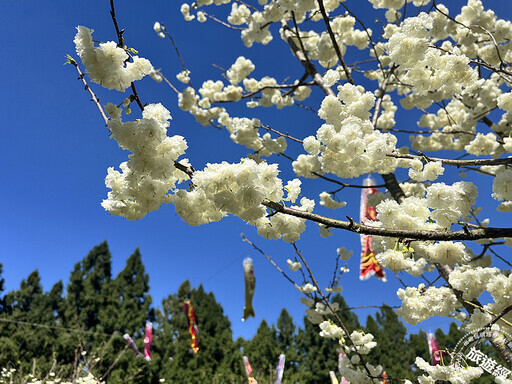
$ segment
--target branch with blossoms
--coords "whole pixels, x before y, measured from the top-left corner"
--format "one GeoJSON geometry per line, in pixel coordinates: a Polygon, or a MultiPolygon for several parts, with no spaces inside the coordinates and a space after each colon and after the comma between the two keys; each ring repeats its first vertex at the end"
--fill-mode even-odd
{"type": "Polygon", "coordinates": [[[446,159],[427,156],[423,154],[419,155],[404,154],[396,153],[388,153],[387,156],[395,158],[404,159],[410,159],[425,160],[428,162],[440,162],[446,165],[452,165],[458,167],[476,166],[497,165],[505,165],[512,164],[512,157],[492,159],[476,159],[468,160],[446,159]]]}
{"type": "MultiPolygon", "coordinates": [[[[166,136],[171,113],[160,104],[142,104],[133,83],[155,70],[148,60],[134,56],[126,46],[110,0],[118,44],[107,43],[95,47],[89,29],[80,27],[74,43],[92,81],[111,89],[133,91],[127,103],[136,101],[142,111],[142,119],[122,122],[122,107],[108,103],[102,116],[119,145],[131,152],[128,162],[120,164],[120,171],[109,168],[106,183],[111,190],[102,205],[113,214],[136,220],[165,203],[173,203],[177,213],[187,224],[198,225],[220,220],[227,215],[235,215],[255,227],[260,235],[293,243],[298,257],[310,274],[311,286],[319,290],[318,283],[295,244],[310,221],[320,224],[323,236],[334,228],[373,236],[377,261],[395,273],[405,271],[429,283],[398,290],[402,304],[396,313],[412,325],[436,315],[447,316],[463,309],[469,313],[468,329],[482,323],[509,328],[511,303],[502,292],[512,285],[499,269],[485,267],[492,245],[511,244],[512,228],[488,227],[484,221],[466,219],[476,202],[477,188],[472,182],[431,183],[444,174],[443,164],[469,169],[479,168],[493,177],[492,197],[502,202],[498,208],[503,211],[512,209],[510,157],[500,157],[511,150],[512,92],[508,91],[506,60],[512,53],[507,37],[512,33],[512,26],[498,19],[475,0],[457,17],[448,17],[448,8],[436,3],[428,12],[406,18],[406,1],[397,9],[391,7],[385,15],[387,22],[378,37],[372,40],[372,31],[343,4],[317,0],[312,2],[274,1],[260,8],[238,1],[234,2],[226,22],[204,11],[206,4],[182,5],[184,19],[202,22],[209,18],[240,32],[246,46],[272,41],[272,28],[281,25],[281,35],[302,67],[296,82],[280,82],[265,75],[261,80],[249,76],[256,67],[249,58],[239,57],[222,75],[222,80],[207,80],[197,89],[191,86],[189,70],[177,77],[187,88],[177,91],[179,108],[192,114],[201,125],[225,128],[234,142],[247,147],[253,153],[238,163],[208,164],[203,170],[195,170],[186,160],[178,161],[188,146],[183,136],[166,136]],[[341,181],[371,173],[380,173],[391,198],[375,202],[378,222],[359,223],[349,216],[346,221],[314,213],[315,201],[302,196],[300,179],[289,180],[286,186],[278,176],[278,168],[263,159],[274,155],[289,159],[297,178],[318,178],[344,187],[362,187],[341,181]],[[226,102],[246,100],[249,108],[276,106],[280,109],[299,104],[318,89],[324,94],[317,112],[322,126],[303,140],[283,127],[280,132],[258,118],[231,116],[226,102]],[[416,108],[421,115],[419,125],[430,130],[411,137],[411,147],[420,155],[400,154],[397,150],[398,138],[391,133],[404,131],[395,127],[396,97],[405,109],[416,108]],[[365,70],[363,79],[361,69],[347,64],[347,45],[366,50],[374,67],[365,70]],[[455,160],[429,155],[440,148],[464,153],[455,160]],[[484,240],[484,250],[477,256],[460,241],[484,240]],[[434,265],[446,284],[437,288],[439,277],[430,282],[422,273],[434,265]],[[293,158],[286,152],[288,142],[301,143],[305,152],[293,158]],[[398,168],[408,169],[413,183],[398,184],[398,168]],[[487,290],[495,302],[482,305],[477,298],[487,290]],[[487,116],[500,110],[505,112],[493,122],[487,116]],[[323,23],[321,33],[306,23],[323,23]],[[491,158],[461,159],[467,154],[491,158]],[[369,81],[375,81],[375,91],[367,91],[369,81]],[[340,4],[348,13],[335,13],[340,4]],[[357,21],[365,30],[354,29],[357,21]],[[467,281],[479,283],[469,287],[467,281]],[[463,229],[452,230],[454,224],[463,229]],[[109,73],[119,74],[115,79],[109,73]]],[[[343,369],[353,383],[377,377],[380,372],[364,363],[362,371],[347,365],[343,369]]],[[[339,334],[362,341],[361,334],[349,334],[342,324],[323,323],[322,334],[327,337],[339,334]]],[[[434,381],[441,375],[458,374],[453,367],[430,368],[419,360],[418,366],[429,374],[434,381]]],[[[328,208],[340,208],[346,204],[331,198],[337,191],[320,193],[320,204],[328,208]]],[[[509,365],[512,360],[495,339],[492,344],[509,365]]],[[[331,312],[329,297],[321,294],[324,309],[331,312]]],[[[386,6],[382,0],[370,0],[376,9],[386,6]]],[[[332,283],[337,284],[340,278],[335,272],[332,283]]],[[[96,97],[92,97],[99,109],[103,110],[96,97]]],[[[352,351],[361,361],[357,347],[352,351]]],[[[477,373],[468,369],[467,378],[477,373]]]]}
{"type": "Polygon", "coordinates": [[[297,217],[315,222],[324,225],[329,228],[336,228],[346,230],[354,233],[397,238],[407,240],[442,241],[454,241],[475,240],[493,238],[512,237],[512,228],[496,228],[492,227],[480,228],[470,228],[467,224],[463,224],[464,230],[441,231],[421,230],[410,230],[386,228],[358,223],[351,218],[347,221],[337,220],[295,208],[285,206],[279,203],[266,200],[262,202],[263,205],[277,212],[297,217]]]}

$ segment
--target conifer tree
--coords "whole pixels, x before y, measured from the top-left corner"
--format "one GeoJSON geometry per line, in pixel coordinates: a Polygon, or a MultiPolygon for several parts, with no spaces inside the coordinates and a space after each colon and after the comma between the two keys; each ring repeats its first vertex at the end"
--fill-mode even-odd
{"type": "Polygon", "coordinates": [[[248,356],[250,362],[253,369],[253,375],[258,382],[269,382],[274,373],[275,367],[278,357],[281,352],[276,335],[277,333],[274,326],[269,326],[265,320],[262,320],[258,328],[256,333],[252,339],[245,344],[243,353],[248,356]]]}
{"type": "MultiPolygon", "coordinates": [[[[277,341],[280,349],[280,353],[284,353],[286,358],[285,362],[284,377],[287,378],[295,377],[297,368],[298,358],[296,347],[296,326],[293,321],[292,317],[285,308],[283,308],[277,320],[277,341]]],[[[277,357],[275,360],[275,364],[277,364],[277,357]]]]}
{"type": "Polygon", "coordinates": [[[36,370],[42,372],[50,367],[53,357],[53,353],[57,348],[55,330],[40,326],[50,326],[55,324],[55,320],[53,307],[56,305],[55,301],[59,295],[59,287],[58,282],[50,294],[44,294],[39,273],[36,269],[27,278],[22,280],[19,289],[7,293],[5,297],[6,310],[2,317],[13,322],[2,324],[0,340],[0,365],[13,364],[20,364],[22,369],[31,366],[35,358],[37,361],[36,370]]]}
{"type": "Polygon", "coordinates": [[[108,296],[103,295],[102,288],[111,281],[111,255],[106,241],[94,247],[82,261],[76,264],[71,274],[69,283],[67,287],[67,295],[65,316],[67,325],[82,327],[89,330],[95,328],[99,323],[99,313],[101,309],[105,307],[108,296]]]}
{"type": "Polygon", "coordinates": [[[146,321],[151,320],[149,307],[152,301],[149,291],[149,276],[146,272],[142,262],[139,248],[137,248],[131,256],[127,259],[125,268],[121,271],[111,283],[109,287],[109,296],[113,299],[110,304],[105,310],[100,312],[101,320],[101,324],[113,323],[112,328],[117,331],[123,334],[127,332],[135,336],[142,336],[146,321]]]}
{"type": "Polygon", "coordinates": [[[5,280],[3,277],[3,266],[0,262],[0,315],[4,310],[4,297],[3,293],[5,288],[5,280]]]}
{"type": "Polygon", "coordinates": [[[387,367],[386,374],[391,378],[411,378],[413,374],[411,368],[411,362],[414,362],[414,353],[407,339],[407,329],[392,309],[388,306],[384,305],[375,315],[375,320],[370,316],[368,316],[367,323],[365,330],[375,336],[379,341],[376,347],[372,349],[369,355],[370,361],[374,364],[381,364],[387,367]]]}
{"type": "Polygon", "coordinates": [[[195,289],[191,289],[190,281],[186,280],[180,286],[176,294],[169,295],[162,303],[162,309],[157,310],[156,319],[158,326],[155,339],[155,354],[160,354],[160,376],[168,382],[191,383],[203,382],[220,383],[240,382],[242,375],[242,358],[233,341],[230,322],[224,314],[222,307],[215,299],[213,293],[206,293],[202,285],[195,289]],[[199,350],[197,354],[193,354],[190,343],[191,339],[187,325],[187,318],[184,312],[183,301],[189,298],[194,306],[199,334],[199,350]]]}

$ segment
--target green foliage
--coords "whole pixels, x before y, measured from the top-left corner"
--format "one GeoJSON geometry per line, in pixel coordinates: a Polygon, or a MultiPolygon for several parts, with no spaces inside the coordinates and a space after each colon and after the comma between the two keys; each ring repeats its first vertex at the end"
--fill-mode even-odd
{"type": "MultiPolygon", "coordinates": [[[[274,382],[279,355],[284,352],[286,358],[283,383],[307,383],[329,382],[329,370],[337,371],[339,345],[337,341],[320,337],[318,324],[313,324],[305,317],[303,327],[297,326],[288,312],[283,308],[275,325],[262,321],[252,340],[233,339],[230,322],[212,293],[205,291],[202,285],[194,289],[188,280],[183,282],[176,293],[169,294],[157,309],[151,307],[152,300],[149,294],[149,276],[145,271],[139,248],[128,258],[122,271],[114,279],[111,273],[111,257],[107,243],[103,242],[91,250],[83,260],[76,264],[70,276],[65,295],[63,282],[59,281],[48,292],[44,292],[38,270],[33,272],[21,282],[19,289],[4,294],[0,301],[0,366],[16,367],[21,375],[34,372],[37,377],[43,377],[53,368],[58,367],[59,377],[72,380],[78,366],[111,383],[159,384],[162,378],[167,383],[241,383],[247,381],[241,356],[247,355],[253,368],[253,376],[261,383],[274,382]],[[152,361],[148,362],[128,349],[121,335],[129,333],[142,353],[145,322],[149,320],[154,324],[152,361]],[[196,355],[191,351],[189,330],[183,304],[189,298],[195,310],[199,332],[199,351],[196,355]]],[[[414,378],[417,374],[413,366],[415,355],[429,359],[425,332],[407,337],[407,330],[390,307],[384,307],[373,317],[369,316],[363,330],[356,314],[349,310],[343,296],[335,295],[330,301],[339,305],[338,315],[349,331],[362,330],[373,333],[379,344],[368,357],[370,363],[386,365],[390,378],[414,378]]],[[[447,336],[439,330],[435,333],[441,346],[452,348],[463,335],[453,323],[447,336]]],[[[2,267],[0,263],[0,294],[3,290],[2,267]]]]}
{"type": "Polygon", "coordinates": [[[366,325],[366,332],[372,333],[378,342],[376,347],[369,353],[370,362],[375,365],[379,364],[386,367],[386,372],[389,378],[410,378],[414,377],[412,369],[412,365],[416,356],[414,351],[407,339],[407,330],[393,310],[388,306],[384,306],[375,315],[375,319],[369,316],[366,325]]]}

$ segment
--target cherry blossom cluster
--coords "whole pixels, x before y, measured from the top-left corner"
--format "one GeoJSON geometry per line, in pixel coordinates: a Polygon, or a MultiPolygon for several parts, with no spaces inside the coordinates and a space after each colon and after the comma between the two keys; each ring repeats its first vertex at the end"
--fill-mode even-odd
{"type": "Polygon", "coordinates": [[[141,119],[124,123],[122,119],[122,109],[110,103],[105,108],[111,119],[108,125],[113,137],[118,143],[121,148],[131,152],[129,161],[121,163],[120,172],[110,167],[105,181],[107,187],[111,189],[107,199],[103,201],[102,206],[111,213],[133,220],[141,218],[151,211],[158,209],[162,203],[170,202],[170,191],[174,190],[176,184],[188,178],[185,173],[176,169],[174,163],[187,150],[187,143],[183,137],[176,135],[171,137],[167,136],[167,130],[171,116],[168,110],[160,104],[151,104],[145,107],[141,119]]]}
{"type": "Polygon", "coordinates": [[[133,81],[139,80],[152,71],[153,67],[148,60],[134,55],[131,62],[127,62],[128,55],[124,48],[119,48],[116,43],[112,41],[104,43],[100,43],[98,47],[95,46],[92,39],[93,30],[82,26],[77,27],[78,32],[75,37],[74,42],[76,46],[76,51],[86,68],[86,70],[92,81],[101,85],[108,89],[114,89],[119,91],[123,91],[129,87],[133,81]]]}
{"type": "Polygon", "coordinates": [[[364,88],[347,83],[338,87],[338,97],[332,95],[326,96],[323,100],[318,115],[326,122],[317,131],[316,136],[309,136],[304,139],[304,148],[309,155],[301,155],[293,163],[293,167],[296,174],[303,177],[315,177],[313,172],[322,174],[331,173],[343,178],[356,177],[368,173],[391,173],[397,168],[398,161],[385,155],[396,148],[396,137],[388,133],[382,133],[374,128],[369,119],[370,115],[370,109],[374,106],[375,98],[371,92],[364,92],[364,88]]]}
{"type": "MultiPolygon", "coordinates": [[[[137,220],[164,203],[172,203],[181,219],[192,226],[210,223],[232,214],[256,227],[260,236],[292,242],[299,240],[307,221],[292,212],[312,213],[316,202],[301,195],[301,182],[298,178],[285,183],[279,177],[279,168],[265,159],[276,153],[290,158],[297,178],[339,177],[346,180],[370,173],[390,174],[403,167],[411,180],[400,185],[406,197],[392,200],[380,192],[369,197],[368,205],[376,206],[378,221],[364,224],[384,229],[446,233],[459,223],[467,230],[477,214],[475,206],[478,190],[472,182],[438,182],[449,177],[447,160],[431,159],[422,153],[443,150],[460,151],[462,156],[497,158],[512,151],[512,77],[507,63],[512,62],[512,24],[484,9],[481,0],[468,0],[458,15],[450,16],[449,8],[436,2],[428,12],[415,12],[415,17],[401,18],[405,2],[419,7],[431,2],[426,0],[369,0],[375,9],[387,9],[381,39],[369,28],[356,29],[356,20],[340,0],[258,0],[258,6],[230,0],[199,0],[180,5],[184,20],[208,21],[207,5],[227,5],[225,25],[237,27],[245,45],[268,44],[278,35],[306,67],[307,76],[288,82],[270,76],[254,75],[256,67],[248,57],[240,56],[222,72],[222,79],[205,79],[197,89],[192,86],[194,73],[185,68],[175,77],[183,84],[178,93],[178,105],[203,125],[225,128],[231,140],[252,152],[236,163],[207,164],[204,169],[186,173],[181,170],[189,162],[182,158],[188,145],[182,136],[166,136],[171,115],[161,104],[145,105],[141,118],[123,123],[123,108],[109,104],[104,108],[110,116],[108,127],[121,148],[130,152],[129,160],[107,171],[106,184],[111,190],[103,205],[110,213],[137,220]],[[300,104],[311,96],[314,84],[325,92],[318,110],[319,123],[307,138],[297,139],[265,125],[254,113],[234,116],[228,106],[232,103],[243,104],[253,112],[270,107],[281,109],[300,104]],[[416,109],[422,113],[417,124],[425,133],[411,133],[410,144],[420,155],[402,159],[407,151],[397,147],[399,139],[394,134],[398,105],[405,109],[416,109]],[[345,62],[350,51],[367,49],[376,66],[363,71],[367,79],[375,82],[375,89],[358,85],[359,65],[345,62]],[[291,158],[288,138],[301,143],[304,152],[291,158]],[[285,214],[268,208],[270,202],[294,208],[285,214]]],[[[405,271],[415,277],[434,270],[436,265],[454,266],[446,286],[410,287],[397,291],[402,304],[396,313],[413,325],[436,315],[457,317],[469,331],[488,325],[496,316],[512,305],[512,277],[491,266],[492,258],[484,252],[478,256],[461,241],[414,241],[385,236],[372,239],[379,263],[394,272],[405,271]],[[493,301],[464,315],[460,299],[475,300],[488,291],[493,301]]],[[[131,55],[135,51],[111,42],[95,45],[89,28],[78,27],[75,47],[91,79],[109,89],[123,91],[148,74],[161,82],[162,78],[148,60],[131,55]]],[[[345,336],[342,327],[325,318],[333,313],[327,305],[311,300],[319,286],[305,282],[295,288],[310,298],[302,298],[309,321],[319,325],[321,336],[341,340],[349,336],[355,346],[342,345],[344,351],[353,356],[340,358],[340,372],[352,383],[368,382],[368,372],[376,378],[383,370],[360,361],[376,344],[372,335],[355,331],[345,336]]],[[[512,212],[512,169],[506,164],[468,167],[467,172],[478,171],[492,178],[492,195],[500,212],[512,212]]],[[[419,378],[420,384],[444,380],[463,384],[480,375],[479,369],[430,365],[418,357],[415,364],[427,374],[419,378]]],[[[322,207],[336,210],[347,205],[335,193],[322,192],[317,199],[322,207]]],[[[511,332],[512,311],[502,316],[501,329],[511,332]]],[[[165,28],[158,21],[153,27],[158,36],[166,38],[165,28]]],[[[332,236],[332,228],[319,224],[321,237],[332,236]]],[[[286,260],[291,271],[301,270],[302,262],[286,260]]],[[[352,252],[338,248],[338,256],[346,261],[352,252]]],[[[336,281],[325,292],[338,292],[343,289],[336,281]]],[[[484,229],[490,221],[480,219],[478,226],[484,229]]],[[[512,240],[506,237],[504,242],[512,247],[512,240]]],[[[413,125],[403,128],[413,131],[413,125]]]]}

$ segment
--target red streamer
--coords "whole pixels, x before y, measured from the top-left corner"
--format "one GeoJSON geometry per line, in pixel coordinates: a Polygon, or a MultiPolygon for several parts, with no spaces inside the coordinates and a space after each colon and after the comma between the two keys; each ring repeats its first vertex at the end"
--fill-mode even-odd
{"type": "Polygon", "coordinates": [[[441,350],[439,345],[434,335],[435,334],[429,333],[427,336],[428,345],[431,358],[431,365],[436,366],[434,365],[439,365],[441,362],[441,350]]]}
{"type": "Polygon", "coordinates": [[[189,332],[191,336],[191,348],[194,354],[198,354],[197,353],[199,349],[198,344],[198,328],[196,322],[196,318],[195,314],[194,309],[189,299],[184,301],[184,307],[185,313],[187,317],[187,321],[189,332]]]}
{"type": "MultiPolygon", "coordinates": [[[[363,234],[361,236],[362,251],[361,255],[360,278],[361,280],[365,280],[374,275],[381,279],[382,281],[386,281],[386,277],[384,271],[376,258],[376,255],[373,249],[372,242],[372,236],[363,234]]],[[[368,220],[377,221],[377,213],[375,207],[368,205],[368,196],[373,195],[378,192],[376,188],[363,188],[361,193],[360,216],[360,220],[362,224],[365,224],[368,220]]],[[[376,185],[376,181],[372,177],[367,177],[363,182],[363,186],[371,186],[376,185]]]]}
{"type": "Polygon", "coordinates": [[[147,322],[146,325],[145,329],[144,348],[144,356],[147,361],[151,361],[152,357],[151,358],[150,348],[152,344],[153,336],[153,326],[151,322],[147,322]]]}

